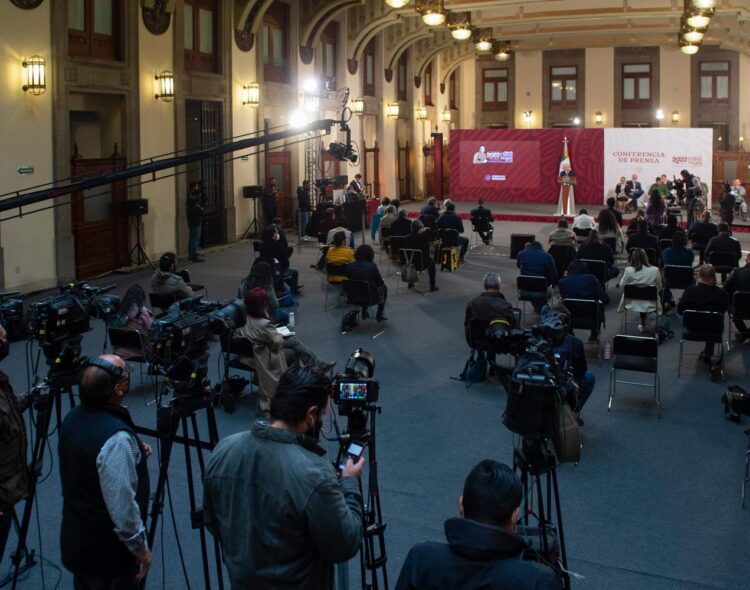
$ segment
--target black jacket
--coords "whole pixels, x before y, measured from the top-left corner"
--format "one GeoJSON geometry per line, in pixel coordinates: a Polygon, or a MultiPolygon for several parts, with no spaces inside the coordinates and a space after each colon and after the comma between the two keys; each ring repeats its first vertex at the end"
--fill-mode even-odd
{"type": "Polygon", "coordinates": [[[741,291],[745,292],[750,291],[750,264],[735,270],[732,273],[727,280],[724,288],[729,295],[732,295],[734,292],[741,291]]]}
{"type": "Polygon", "coordinates": [[[552,569],[539,563],[520,560],[519,556],[528,546],[523,538],[497,527],[487,525],[465,518],[450,518],[444,524],[447,544],[430,542],[417,544],[409,551],[396,584],[396,590],[488,590],[492,589],[513,590],[549,590],[561,588],[560,583],[552,569]]]}
{"type": "Polygon", "coordinates": [[[422,254],[423,263],[421,267],[415,264],[418,270],[423,270],[428,266],[431,261],[429,250],[429,243],[425,233],[418,233],[412,232],[405,237],[403,248],[406,249],[410,249],[419,250],[422,254]]]}
{"type": "Polygon", "coordinates": [[[609,245],[604,243],[602,244],[583,244],[578,250],[577,255],[577,259],[596,260],[604,261],[608,268],[614,264],[614,255],[609,245]]]}
{"type": "Polygon", "coordinates": [[[738,263],[741,258],[742,254],[741,246],[738,240],[728,235],[720,234],[710,239],[705,250],[705,255],[710,263],[710,256],[712,252],[731,253],[735,255],[735,263],[738,263]]]}
{"type": "Polygon", "coordinates": [[[260,245],[259,254],[262,257],[270,260],[274,259],[278,260],[281,269],[286,270],[290,265],[287,250],[280,241],[271,239],[272,240],[263,240],[260,245]]]}
{"type": "Polygon", "coordinates": [[[659,243],[657,238],[653,235],[647,233],[645,234],[638,232],[631,234],[626,243],[626,250],[629,251],[634,248],[644,248],[653,249],[659,252],[659,243]]]}
{"type": "Polygon", "coordinates": [[[680,227],[676,225],[672,226],[673,225],[667,225],[662,228],[658,236],[659,240],[665,239],[672,240],[674,239],[674,234],[679,231],[684,231],[680,227]]]}
{"type": "MultiPolygon", "coordinates": [[[[28,404],[28,397],[24,398],[16,397],[7,376],[0,370],[0,433],[2,433],[0,448],[0,473],[4,474],[0,482],[0,511],[7,511],[28,494],[28,474],[26,462],[27,450],[27,441],[24,423],[21,413],[28,404]]],[[[0,546],[4,541],[0,539],[0,546]]]]}
{"type": "Polygon", "coordinates": [[[404,217],[397,217],[397,220],[393,221],[390,227],[391,236],[404,236],[408,235],[411,231],[411,222],[408,218],[404,217]]]}
{"type": "Polygon", "coordinates": [[[464,233],[464,227],[461,219],[455,212],[447,211],[441,215],[437,221],[437,229],[456,229],[460,234],[464,233]]]}
{"type": "Polygon", "coordinates": [[[712,237],[718,235],[718,229],[715,224],[711,222],[698,221],[693,223],[688,232],[688,237],[693,241],[694,245],[706,246],[712,237]]]}
{"type": "Polygon", "coordinates": [[[297,190],[297,194],[298,206],[299,210],[303,212],[309,212],[312,210],[311,207],[310,190],[304,188],[300,186],[297,190]]]}
{"type": "Polygon", "coordinates": [[[347,265],[347,275],[348,279],[367,281],[376,286],[377,287],[383,286],[385,284],[377,266],[374,262],[364,261],[355,261],[347,265]]]}
{"type": "Polygon", "coordinates": [[[204,209],[199,198],[194,198],[188,197],[187,201],[186,210],[188,225],[188,227],[192,228],[200,226],[202,223],[204,209]]]}
{"type": "Polygon", "coordinates": [[[708,311],[718,312],[723,314],[728,310],[729,302],[729,298],[725,290],[714,285],[708,285],[699,283],[694,286],[687,288],[683,293],[677,306],[678,313],[682,314],[685,310],[708,311]]]}
{"type": "Polygon", "coordinates": [[[485,291],[468,302],[465,311],[465,320],[464,325],[468,328],[469,320],[476,319],[482,320],[488,323],[496,319],[503,319],[507,321],[511,327],[516,327],[516,322],[511,303],[507,302],[504,296],[501,292],[485,291]]]}
{"type": "Polygon", "coordinates": [[[621,212],[617,209],[612,207],[608,207],[608,208],[613,214],[619,226],[623,226],[623,217],[621,212]]]}
{"type": "Polygon", "coordinates": [[[432,215],[437,219],[440,215],[440,211],[436,206],[427,204],[420,211],[420,215],[432,215]]]}
{"type": "Polygon", "coordinates": [[[477,219],[484,218],[491,222],[493,221],[493,216],[491,210],[480,205],[478,208],[471,210],[470,218],[477,219]]]}

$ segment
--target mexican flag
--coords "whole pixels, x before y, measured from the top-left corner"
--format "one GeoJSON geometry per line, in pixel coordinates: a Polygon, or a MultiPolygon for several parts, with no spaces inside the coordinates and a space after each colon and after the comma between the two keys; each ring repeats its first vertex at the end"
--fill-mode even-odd
{"type": "Polygon", "coordinates": [[[566,137],[563,142],[563,149],[560,163],[559,168],[559,172],[563,171],[566,164],[572,166],[570,160],[568,148],[568,141],[566,137]]]}

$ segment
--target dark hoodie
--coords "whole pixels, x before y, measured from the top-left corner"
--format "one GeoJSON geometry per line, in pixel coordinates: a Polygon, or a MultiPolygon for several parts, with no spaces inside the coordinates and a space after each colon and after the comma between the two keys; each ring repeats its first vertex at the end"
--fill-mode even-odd
{"type": "Polygon", "coordinates": [[[561,588],[560,582],[552,569],[539,563],[521,560],[520,555],[529,545],[523,538],[498,527],[483,524],[466,518],[451,518],[444,523],[447,544],[430,542],[417,544],[409,551],[396,585],[396,590],[426,589],[435,590],[473,590],[501,588],[505,590],[549,590],[561,588]]]}

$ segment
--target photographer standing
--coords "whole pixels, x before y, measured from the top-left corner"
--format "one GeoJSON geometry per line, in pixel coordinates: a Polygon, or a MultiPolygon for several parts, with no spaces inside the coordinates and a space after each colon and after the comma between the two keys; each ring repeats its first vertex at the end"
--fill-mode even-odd
{"type": "MultiPolygon", "coordinates": [[[[0,485],[0,563],[2,563],[5,549],[12,522],[14,505],[28,495],[28,472],[26,463],[27,449],[26,431],[21,414],[28,406],[28,396],[16,396],[6,374],[0,370],[0,433],[2,433],[2,445],[0,445],[0,471],[3,475],[0,485]]],[[[9,345],[4,327],[0,323],[0,361],[6,358],[9,352],[9,345]]]]}
{"type": "Polygon", "coordinates": [[[74,574],[75,590],[136,590],[150,568],[152,556],[147,543],[145,521],[149,496],[149,481],[146,459],[151,453],[150,447],[139,440],[129,412],[121,405],[129,390],[129,372],[124,361],[115,355],[103,355],[89,361],[82,371],[79,386],[80,405],[72,408],[61,425],[59,447],[63,510],[60,541],[63,565],[74,574]]]}
{"type": "Polygon", "coordinates": [[[338,477],[318,440],[330,399],[331,381],[321,373],[299,368],[290,368],[282,375],[271,404],[271,422],[256,422],[250,431],[228,436],[215,448],[207,466],[204,481],[204,509],[206,526],[221,542],[225,562],[233,590],[327,590],[330,586],[333,563],[345,562],[357,554],[362,538],[362,500],[358,482],[364,463],[363,456],[354,464],[350,458],[338,477]]]}
{"type": "Polygon", "coordinates": [[[307,180],[303,180],[302,186],[298,187],[297,191],[298,207],[300,215],[298,232],[301,237],[306,238],[306,231],[312,206],[311,191],[310,181],[306,179],[307,180]]]}

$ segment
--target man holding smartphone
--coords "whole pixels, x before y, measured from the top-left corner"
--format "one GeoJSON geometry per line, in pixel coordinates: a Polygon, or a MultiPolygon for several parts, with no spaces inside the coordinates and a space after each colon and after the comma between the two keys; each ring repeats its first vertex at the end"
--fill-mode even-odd
{"type": "Polygon", "coordinates": [[[362,456],[355,462],[348,457],[339,476],[334,470],[318,440],[330,398],[331,382],[325,375],[306,368],[292,367],[281,376],[270,407],[271,422],[256,422],[251,431],[231,435],[220,442],[208,463],[204,480],[204,514],[207,528],[220,539],[232,589],[280,590],[291,589],[328,590],[334,563],[346,562],[358,553],[362,537],[362,500],[358,483],[364,463],[362,456]]]}

